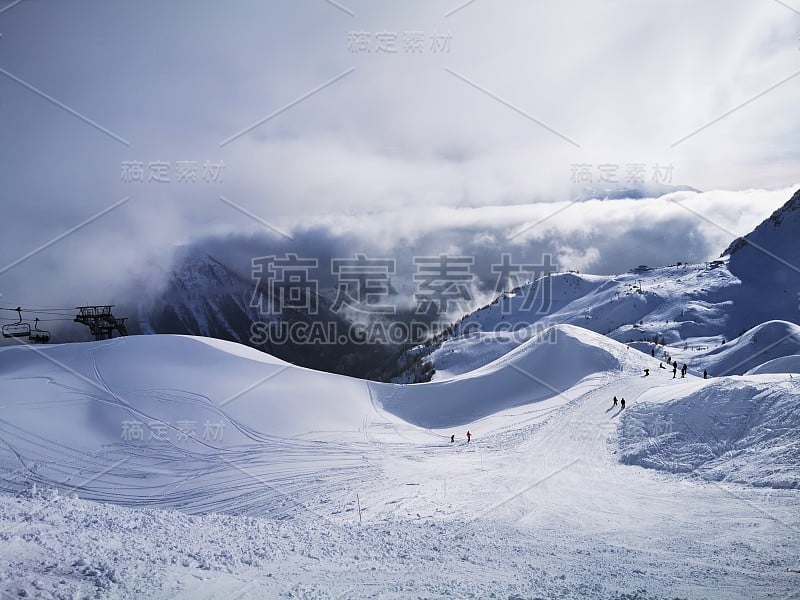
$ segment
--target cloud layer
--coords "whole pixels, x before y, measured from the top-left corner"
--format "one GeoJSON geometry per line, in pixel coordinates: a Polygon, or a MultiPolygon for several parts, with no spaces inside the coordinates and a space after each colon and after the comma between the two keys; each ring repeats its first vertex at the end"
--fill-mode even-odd
{"type": "Polygon", "coordinates": [[[505,249],[529,257],[552,251],[564,267],[615,273],[637,263],[706,259],[731,241],[727,230],[744,233],[788,198],[788,188],[797,182],[800,118],[797,107],[800,17],[778,2],[727,1],[501,2],[476,1],[455,12],[459,2],[343,2],[346,11],[322,0],[273,3],[137,2],[81,1],[67,4],[27,0],[0,14],[0,167],[3,224],[0,258],[8,266],[76,227],[76,231],[0,275],[2,304],[105,302],[131,280],[169,269],[175,244],[210,244],[210,240],[259,240],[258,246],[289,247],[278,237],[258,237],[263,229],[247,213],[294,236],[303,251],[329,254],[366,249],[399,257],[446,252],[474,254],[481,265],[505,249]],[[771,189],[775,192],[712,193],[681,198],[724,228],[720,229],[667,200],[591,202],[571,207],[509,241],[509,234],[551,215],[573,197],[573,165],[587,164],[595,186],[602,165],[618,165],[617,178],[625,184],[626,165],[642,164],[649,181],[655,165],[672,165],[671,182],[709,190],[771,189]],[[144,181],[125,181],[124,163],[142,163],[144,181]],[[196,163],[195,181],[179,181],[179,165],[196,163]],[[204,178],[205,162],[225,165],[219,178],[204,178]],[[157,164],[166,165],[170,182],[149,181],[157,164]],[[396,52],[378,51],[394,35],[396,52]],[[422,37],[422,47],[407,46],[414,36],[422,37]],[[365,52],[355,39],[368,39],[365,52]]]}

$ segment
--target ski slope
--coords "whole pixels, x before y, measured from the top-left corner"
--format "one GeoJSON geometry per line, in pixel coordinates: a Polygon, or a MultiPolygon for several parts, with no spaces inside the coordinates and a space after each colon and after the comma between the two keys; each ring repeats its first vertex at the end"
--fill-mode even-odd
{"type": "Polygon", "coordinates": [[[800,326],[786,321],[769,321],[753,328],[737,338],[709,351],[696,353],[692,358],[692,362],[697,370],[705,369],[717,375],[741,374],[757,367],[763,363],[782,357],[800,353],[800,326]]]}
{"type": "Polygon", "coordinates": [[[183,336],[136,336],[103,342],[0,350],[0,395],[2,399],[0,478],[7,489],[17,489],[29,482],[78,485],[95,472],[105,473],[82,486],[83,497],[138,506],[157,506],[188,511],[260,512],[255,506],[276,511],[276,503],[260,501],[275,494],[258,479],[289,479],[289,490],[306,484],[315,489],[326,487],[326,472],[369,470],[360,449],[340,443],[358,436],[366,410],[372,410],[365,382],[300,368],[237,344],[183,336]],[[239,472],[230,463],[247,465],[247,473],[239,472]]]}
{"type": "Polygon", "coordinates": [[[587,377],[599,373],[622,371],[624,367],[630,370],[638,370],[648,362],[641,356],[616,343],[609,344],[606,338],[593,332],[569,325],[555,326],[545,334],[529,341],[489,363],[459,376],[422,385],[402,386],[391,384],[369,384],[374,394],[383,408],[410,423],[428,429],[440,429],[467,424],[497,413],[556,396],[563,390],[571,388],[587,377]]]}
{"type": "Polygon", "coordinates": [[[714,265],[685,265],[656,269],[640,274],[631,274],[605,278],[570,273],[551,275],[549,284],[543,278],[524,287],[505,300],[501,299],[465,317],[458,325],[454,334],[432,349],[426,358],[436,368],[432,381],[440,381],[476,369],[497,359],[530,340],[539,338],[554,325],[571,324],[603,334],[648,353],[654,346],[652,339],[663,340],[670,355],[689,364],[700,374],[705,369],[714,374],[740,374],[768,360],[800,352],[800,326],[790,321],[773,319],[743,330],[738,314],[747,312],[751,303],[742,300],[735,311],[729,297],[744,296],[740,283],[721,262],[714,265]],[[549,310],[541,313],[525,306],[536,306],[541,295],[555,298],[549,310]]]}
{"type": "Polygon", "coordinates": [[[9,595],[186,598],[209,597],[537,597],[737,598],[788,597],[796,593],[800,518],[797,512],[799,470],[791,433],[797,418],[798,383],[784,375],[672,379],[651,357],[592,331],[564,324],[467,373],[422,385],[377,384],[300,368],[234,344],[182,336],[137,336],[96,343],[3,349],[0,354],[0,588],[9,595]],[[668,414],[689,415],[688,423],[717,423],[729,405],[702,400],[716,389],[758,417],[746,429],[729,432],[739,454],[710,459],[703,446],[669,445],[658,428],[668,414]],[[663,460],[683,461],[693,469],[662,469],[663,460]],[[767,474],[759,467],[772,458],[782,467],[767,474]],[[610,404],[613,395],[627,399],[625,412],[610,404]]]}
{"type": "Polygon", "coordinates": [[[726,299],[731,290],[742,283],[723,266],[706,264],[663,267],[640,273],[606,276],[560,273],[541,278],[502,296],[495,302],[465,317],[458,324],[454,334],[432,349],[428,358],[435,368],[434,381],[460,374],[492,361],[528,340],[538,337],[551,326],[563,324],[575,325],[626,343],[659,338],[670,344],[704,345],[712,338],[717,346],[723,337],[739,326],[729,322],[730,301],[726,299]]]}

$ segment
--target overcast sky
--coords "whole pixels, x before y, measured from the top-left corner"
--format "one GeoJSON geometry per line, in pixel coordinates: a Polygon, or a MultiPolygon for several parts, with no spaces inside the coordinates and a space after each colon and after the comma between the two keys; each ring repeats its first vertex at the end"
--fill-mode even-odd
{"type": "Polygon", "coordinates": [[[539,239],[569,267],[606,273],[648,260],[703,260],[720,252],[733,233],[745,233],[787,199],[800,180],[800,0],[764,0],[570,0],[424,0],[293,0],[248,2],[3,0],[0,6],[0,197],[2,201],[0,304],[102,303],[130,278],[167,261],[175,245],[222,237],[234,241],[262,234],[265,255],[271,242],[286,248],[285,232],[310,251],[330,239],[347,240],[350,248],[390,252],[419,242],[421,252],[519,248],[539,239]],[[567,204],[580,178],[612,177],[625,184],[635,175],[645,181],[687,185],[712,193],[679,196],[693,211],[663,200],[620,201],[574,206],[532,227],[567,204]],[[82,223],[79,228],[31,257],[20,261],[82,223]]]}

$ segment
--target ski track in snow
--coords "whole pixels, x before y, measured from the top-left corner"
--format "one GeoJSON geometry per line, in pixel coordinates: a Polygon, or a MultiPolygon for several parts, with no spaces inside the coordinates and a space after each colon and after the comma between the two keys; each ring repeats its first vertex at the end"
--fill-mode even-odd
{"type": "Polygon", "coordinates": [[[611,405],[612,396],[625,397],[630,414],[638,414],[640,398],[649,405],[702,390],[709,383],[691,376],[674,380],[664,371],[642,378],[639,363],[650,358],[617,345],[606,350],[624,358],[621,370],[592,372],[568,389],[537,402],[515,406],[463,426],[429,430],[407,424],[383,409],[392,396],[400,409],[409,396],[407,387],[356,382],[365,399],[358,426],[351,430],[307,431],[283,437],[246,423],[210,396],[188,389],[139,386],[134,392],[113,386],[97,358],[105,349],[98,346],[90,352],[89,374],[107,394],[70,376],[20,375],[3,380],[10,386],[30,385],[59,390],[30,399],[4,396],[0,416],[24,404],[28,411],[80,406],[103,407],[144,422],[175,424],[145,406],[189,405],[223,421],[234,442],[154,440],[146,445],[116,439],[89,453],[78,438],[67,444],[0,417],[0,485],[8,492],[0,497],[0,588],[6,595],[51,598],[264,598],[443,597],[466,598],[800,598],[800,575],[791,571],[800,561],[799,490],[762,488],[621,464],[618,427],[625,412],[611,405]],[[468,428],[476,435],[469,444],[463,437],[468,428]]]}

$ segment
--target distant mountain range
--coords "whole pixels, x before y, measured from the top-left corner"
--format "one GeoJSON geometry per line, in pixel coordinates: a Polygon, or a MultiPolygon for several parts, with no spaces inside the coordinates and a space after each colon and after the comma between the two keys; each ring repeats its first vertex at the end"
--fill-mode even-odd
{"type": "MultiPolygon", "coordinates": [[[[718,260],[697,265],[679,264],[655,268],[647,267],[616,276],[598,276],[575,273],[556,273],[502,294],[491,303],[460,319],[450,330],[415,348],[393,343],[358,344],[347,338],[331,344],[284,343],[270,344],[253,337],[252,323],[333,323],[337,331],[345,331],[352,323],[343,313],[332,310],[336,291],[321,287],[313,299],[318,314],[295,308],[282,308],[279,314],[264,316],[253,303],[254,282],[206,252],[192,252],[174,267],[164,288],[156,297],[140,301],[137,305],[124,307],[131,333],[174,333],[207,336],[246,344],[302,366],[366,378],[418,381],[481,366],[555,324],[575,324],[621,341],[662,340],[670,344],[720,345],[761,324],[775,320],[797,323],[800,286],[800,191],[747,236],[734,240],[718,260]],[[507,336],[508,329],[517,329],[515,336],[507,336]]],[[[663,186],[658,190],[648,189],[649,196],[687,188],[663,186]]],[[[631,197],[630,190],[616,189],[613,197],[631,197]]]]}
{"type": "MultiPolygon", "coordinates": [[[[348,340],[341,343],[295,343],[287,337],[271,342],[263,334],[265,327],[254,329],[253,324],[304,324],[323,323],[337,331],[347,331],[351,321],[331,308],[335,298],[335,291],[321,288],[313,297],[298,303],[315,308],[310,310],[282,306],[276,298],[271,299],[254,297],[256,287],[253,279],[245,278],[208,253],[191,253],[174,267],[163,290],[154,298],[143,300],[138,305],[124,307],[124,313],[130,315],[129,333],[136,334],[169,333],[203,336],[236,342],[259,349],[294,364],[320,370],[363,377],[371,376],[399,352],[400,348],[375,344],[361,345],[348,340]],[[270,311],[262,312],[259,306],[281,306],[274,314],[270,311]]],[[[259,294],[268,292],[265,284],[259,288],[259,294]]]]}
{"type": "Polygon", "coordinates": [[[701,192],[691,186],[666,184],[653,181],[634,185],[628,185],[620,183],[595,184],[575,187],[572,193],[572,200],[585,201],[594,199],[605,200],[630,199],[657,198],[674,192],[701,192]]]}

